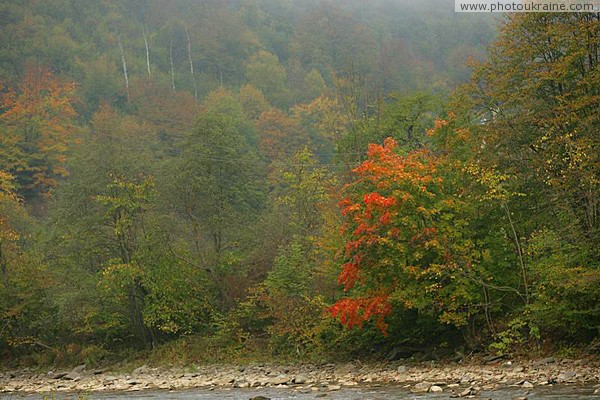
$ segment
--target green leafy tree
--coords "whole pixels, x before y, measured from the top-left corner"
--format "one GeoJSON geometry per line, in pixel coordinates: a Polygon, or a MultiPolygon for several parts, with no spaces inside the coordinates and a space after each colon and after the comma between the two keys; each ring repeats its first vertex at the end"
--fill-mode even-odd
{"type": "Polygon", "coordinates": [[[34,252],[27,248],[27,240],[33,237],[34,231],[31,226],[35,222],[27,213],[16,193],[14,177],[4,171],[0,171],[0,351],[15,356],[33,351],[43,351],[50,348],[53,335],[59,332],[57,325],[52,323],[52,316],[55,310],[49,302],[50,290],[55,284],[46,266],[34,252]]]}
{"type": "MultiPolygon", "coordinates": [[[[459,112],[447,121],[439,121],[440,125],[451,124],[440,130],[445,151],[464,165],[482,186],[479,198],[496,208],[489,208],[490,224],[506,231],[507,253],[514,264],[512,271],[519,271],[520,284],[510,284],[522,295],[524,306],[509,316],[515,318],[513,326],[523,326],[523,330],[557,338],[562,334],[576,335],[580,339],[594,337],[597,333],[599,313],[592,305],[600,293],[594,288],[600,277],[598,270],[598,236],[597,209],[598,195],[597,108],[599,19],[597,14],[531,14],[510,16],[496,43],[491,47],[488,61],[474,64],[474,80],[456,93],[454,108],[459,112]],[[564,325],[555,320],[569,320],[564,325]]],[[[504,337],[512,337],[509,329],[504,337]]]]}
{"type": "Polygon", "coordinates": [[[263,50],[262,50],[250,57],[249,61],[246,67],[246,75],[248,82],[262,91],[270,102],[276,105],[281,106],[287,104],[286,72],[285,68],[281,65],[278,59],[275,55],[263,50]]]}
{"type": "Polygon", "coordinates": [[[229,304],[232,300],[227,292],[240,286],[234,279],[239,274],[240,258],[251,250],[253,241],[240,226],[252,226],[265,203],[265,168],[257,153],[257,138],[253,125],[247,120],[241,105],[232,93],[223,90],[214,92],[203,102],[201,111],[194,127],[183,140],[180,157],[172,161],[174,176],[169,175],[162,178],[170,181],[163,186],[168,189],[165,195],[172,211],[185,227],[179,237],[190,245],[184,257],[199,268],[211,270],[214,281],[221,292],[222,304],[229,304]]]}

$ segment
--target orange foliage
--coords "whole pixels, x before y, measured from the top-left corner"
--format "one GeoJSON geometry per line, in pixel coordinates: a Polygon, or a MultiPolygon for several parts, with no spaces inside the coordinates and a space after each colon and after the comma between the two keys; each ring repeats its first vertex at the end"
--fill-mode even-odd
{"type": "Polygon", "coordinates": [[[389,283],[365,283],[366,279],[378,275],[377,270],[388,261],[382,261],[379,250],[395,242],[404,234],[406,242],[425,242],[428,246],[437,232],[433,227],[426,226],[415,231],[415,227],[437,211],[423,206],[417,199],[431,199],[435,197],[432,186],[443,182],[437,172],[438,160],[427,150],[414,151],[405,156],[398,154],[395,150],[397,145],[393,138],[387,138],[382,145],[370,144],[368,150],[368,158],[359,166],[353,170],[356,180],[345,187],[344,191],[348,194],[339,203],[342,215],[347,219],[342,231],[350,233],[343,256],[348,261],[344,262],[337,282],[347,291],[351,290],[359,283],[366,287],[370,295],[353,298],[344,298],[333,305],[329,310],[334,317],[340,317],[341,323],[349,327],[360,326],[373,317],[380,330],[385,333],[384,317],[391,313],[390,295],[394,289],[389,283]]]}
{"type": "Polygon", "coordinates": [[[328,309],[334,317],[339,317],[341,322],[349,328],[355,327],[362,327],[364,323],[369,320],[374,316],[376,317],[376,326],[387,336],[387,325],[385,322],[384,317],[391,314],[392,310],[387,295],[377,295],[379,296],[352,298],[345,298],[339,301],[328,309]]]}
{"type": "Polygon", "coordinates": [[[43,193],[48,193],[56,184],[56,178],[68,175],[64,165],[69,144],[73,141],[74,129],[73,120],[76,114],[71,104],[75,89],[74,83],[64,83],[57,78],[47,69],[29,66],[26,71],[17,89],[10,88],[0,96],[0,103],[4,111],[0,116],[0,123],[4,128],[3,134],[0,138],[2,161],[1,167],[14,174],[26,189],[37,189],[43,193]],[[19,179],[24,176],[29,176],[27,180],[19,179]]]}

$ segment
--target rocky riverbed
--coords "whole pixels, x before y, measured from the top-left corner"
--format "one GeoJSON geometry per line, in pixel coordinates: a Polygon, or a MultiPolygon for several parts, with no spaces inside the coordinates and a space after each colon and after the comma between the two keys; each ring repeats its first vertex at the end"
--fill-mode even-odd
{"type": "Polygon", "coordinates": [[[259,364],[240,366],[225,365],[193,366],[185,368],[159,368],[143,365],[129,372],[115,372],[108,370],[95,370],[82,365],[70,370],[49,371],[42,373],[25,370],[0,373],[0,393],[97,392],[128,392],[201,388],[208,390],[222,390],[228,388],[250,389],[255,388],[286,390],[318,396],[354,388],[371,388],[383,385],[391,385],[413,393],[427,393],[444,395],[444,397],[467,398],[512,387],[521,389],[524,394],[542,386],[545,391],[552,386],[570,384],[589,387],[591,395],[600,395],[600,360],[594,359],[578,360],[557,360],[553,358],[531,361],[516,361],[498,360],[486,363],[482,361],[464,364],[454,363],[429,363],[409,364],[397,363],[363,364],[359,362],[343,364],[328,364],[316,365],[306,364],[290,366],[259,364]]]}

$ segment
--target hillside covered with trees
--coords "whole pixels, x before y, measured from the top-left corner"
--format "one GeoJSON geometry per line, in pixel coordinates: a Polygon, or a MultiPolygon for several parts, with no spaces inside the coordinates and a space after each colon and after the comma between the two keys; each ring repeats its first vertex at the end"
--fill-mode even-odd
{"type": "Polygon", "coordinates": [[[453,14],[452,2],[288,0],[16,1],[0,2],[0,356],[3,363],[48,364],[99,363],[143,351],[177,355],[184,361],[219,360],[261,356],[289,358],[450,357],[458,350],[513,355],[525,346],[543,353],[563,347],[598,351],[600,316],[600,13],[517,14],[498,19],[487,15],[453,14]]]}

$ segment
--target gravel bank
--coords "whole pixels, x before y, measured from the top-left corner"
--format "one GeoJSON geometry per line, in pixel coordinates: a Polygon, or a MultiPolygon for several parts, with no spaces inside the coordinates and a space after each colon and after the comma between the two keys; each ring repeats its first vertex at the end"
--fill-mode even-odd
{"type": "MultiPolygon", "coordinates": [[[[492,362],[403,364],[398,362],[390,363],[358,363],[313,365],[305,364],[290,366],[262,364],[253,364],[241,366],[227,365],[194,366],[187,368],[159,368],[143,365],[128,373],[119,373],[90,369],[82,365],[70,370],[49,371],[45,373],[36,373],[26,370],[0,373],[0,393],[90,392],[111,391],[135,391],[164,389],[272,387],[318,393],[336,391],[343,388],[389,384],[399,385],[413,392],[447,393],[451,397],[471,397],[482,391],[490,391],[505,387],[516,386],[526,389],[557,384],[573,384],[596,385],[600,382],[600,359],[558,360],[551,358],[540,360],[521,361],[496,360],[492,362]]],[[[595,391],[600,395],[600,386],[595,391]]]]}

